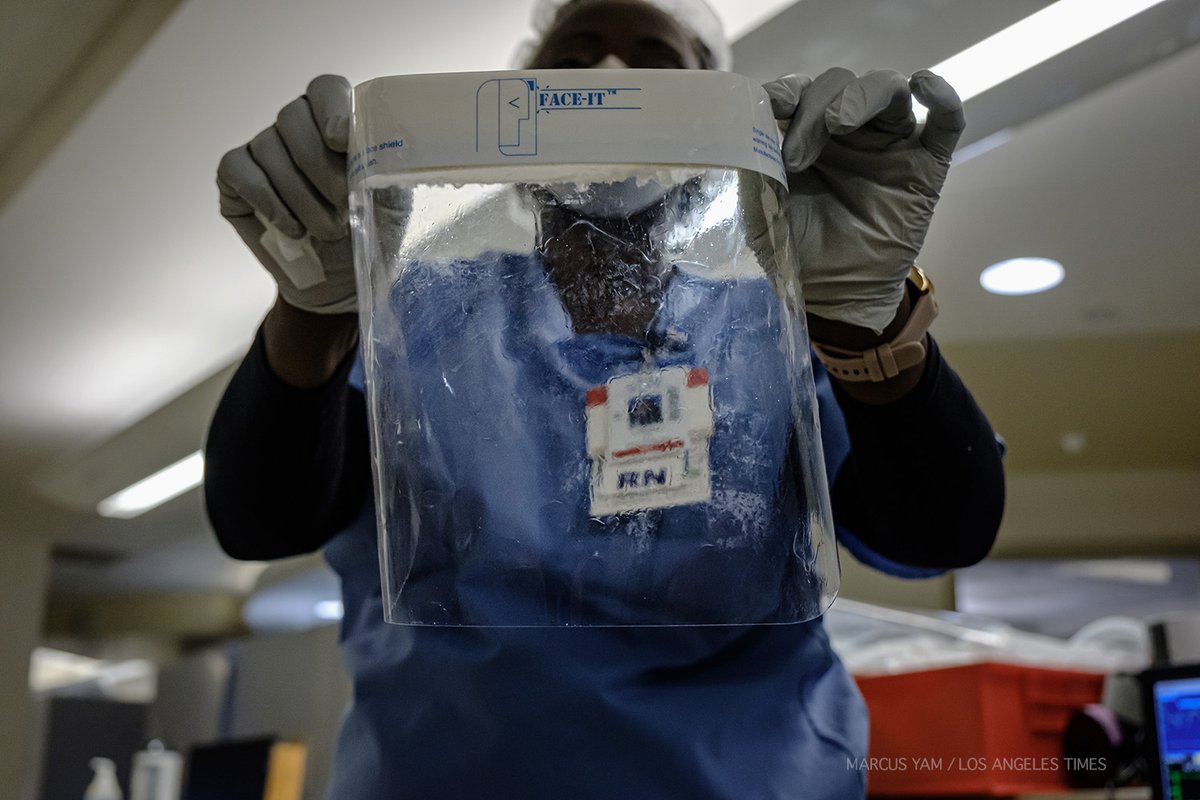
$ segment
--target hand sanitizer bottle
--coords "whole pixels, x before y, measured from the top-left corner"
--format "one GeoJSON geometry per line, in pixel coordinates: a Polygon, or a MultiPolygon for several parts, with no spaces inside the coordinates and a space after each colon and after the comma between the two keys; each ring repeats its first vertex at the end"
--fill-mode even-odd
{"type": "Polygon", "coordinates": [[[92,758],[89,764],[94,772],[94,776],[85,793],[84,800],[123,800],[123,795],[116,777],[114,763],[109,758],[92,758]]]}

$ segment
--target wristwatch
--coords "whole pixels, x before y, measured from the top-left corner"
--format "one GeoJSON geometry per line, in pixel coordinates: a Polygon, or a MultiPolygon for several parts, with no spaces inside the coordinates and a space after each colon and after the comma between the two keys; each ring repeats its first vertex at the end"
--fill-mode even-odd
{"type": "Polygon", "coordinates": [[[912,301],[909,317],[902,328],[892,340],[865,351],[848,350],[816,342],[812,343],[814,351],[831,376],[845,382],[881,382],[895,377],[904,370],[921,363],[926,354],[925,335],[938,312],[932,280],[914,264],[906,280],[906,287],[912,301]]]}

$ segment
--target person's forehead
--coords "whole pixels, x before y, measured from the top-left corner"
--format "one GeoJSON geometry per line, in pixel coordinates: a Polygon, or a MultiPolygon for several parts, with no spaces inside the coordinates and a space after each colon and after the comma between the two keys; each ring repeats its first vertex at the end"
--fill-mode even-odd
{"type": "Polygon", "coordinates": [[[584,38],[607,36],[627,36],[631,38],[645,38],[658,39],[674,43],[690,43],[692,36],[682,24],[669,14],[651,5],[633,0],[582,0],[564,9],[555,25],[548,31],[546,39],[584,38]]]}

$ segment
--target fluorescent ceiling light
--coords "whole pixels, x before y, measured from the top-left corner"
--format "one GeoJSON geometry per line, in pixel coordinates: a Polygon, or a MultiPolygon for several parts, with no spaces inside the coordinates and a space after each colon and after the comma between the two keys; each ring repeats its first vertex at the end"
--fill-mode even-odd
{"type": "Polygon", "coordinates": [[[97,512],[106,517],[126,519],[135,517],[174,498],[199,485],[203,481],[204,462],[202,453],[197,451],[181,460],[139,481],[101,501],[97,506],[97,512]]]}
{"type": "MultiPolygon", "coordinates": [[[[1157,0],[1059,0],[929,69],[945,78],[956,90],[964,102],[1069,49],[1163,1],[1157,0]]],[[[923,119],[927,111],[916,104],[919,119],[923,119]]]]}
{"type": "Polygon", "coordinates": [[[1172,579],[1172,567],[1169,561],[1161,560],[1129,559],[1090,559],[1081,561],[1067,562],[1059,566],[1056,571],[1061,576],[1071,578],[1084,578],[1163,586],[1168,585],[1172,579]]]}
{"type": "Polygon", "coordinates": [[[29,677],[30,689],[35,692],[42,692],[94,679],[103,665],[99,660],[68,652],[44,647],[36,647],[31,654],[29,677]]]}
{"type": "Polygon", "coordinates": [[[1063,279],[1065,271],[1061,263],[1048,258],[1014,258],[991,265],[982,271],[980,278],[981,285],[989,292],[1002,295],[1018,295],[1029,294],[1045,291],[1058,285],[1063,279]]]}
{"type": "Polygon", "coordinates": [[[127,702],[149,703],[155,698],[157,682],[157,669],[151,661],[138,659],[117,662],[109,662],[49,648],[39,647],[34,649],[30,659],[29,686],[34,693],[44,694],[64,690],[83,684],[91,684],[102,696],[127,702]]]}

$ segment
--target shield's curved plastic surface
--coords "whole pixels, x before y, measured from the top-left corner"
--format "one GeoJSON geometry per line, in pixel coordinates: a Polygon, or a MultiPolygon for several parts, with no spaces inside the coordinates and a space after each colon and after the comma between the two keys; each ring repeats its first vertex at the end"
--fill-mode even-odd
{"type": "Polygon", "coordinates": [[[351,166],[351,204],[371,429],[385,612],[392,623],[450,625],[666,625],[786,623],[823,614],[837,591],[838,571],[799,286],[788,247],[778,150],[766,95],[747,79],[725,73],[630,70],[484,73],[383,78],[356,87],[351,166]]]}

